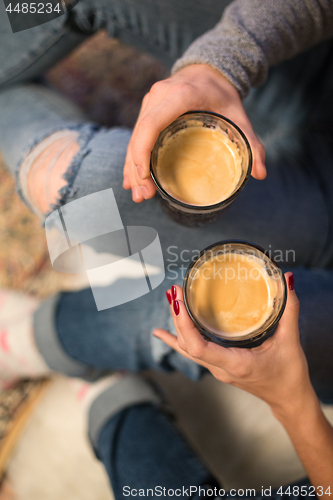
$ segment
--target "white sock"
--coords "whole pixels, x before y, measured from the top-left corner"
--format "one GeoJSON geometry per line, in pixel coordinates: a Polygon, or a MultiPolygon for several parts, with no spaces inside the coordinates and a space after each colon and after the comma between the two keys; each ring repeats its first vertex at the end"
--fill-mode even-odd
{"type": "Polygon", "coordinates": [[[21,378],[38,378],[48,374],[52,371],[46,364],[43,358],[37,348],[34,337],[33,324],[33,314],[39,305],[39,301],[23,294],[1,289],[0,292],[0,388],[6,388],[21,378]]]}

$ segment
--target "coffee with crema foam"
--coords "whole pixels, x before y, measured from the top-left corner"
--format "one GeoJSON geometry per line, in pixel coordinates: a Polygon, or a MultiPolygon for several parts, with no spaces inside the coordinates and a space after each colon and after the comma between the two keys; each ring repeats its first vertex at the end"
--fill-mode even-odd
{"type": "Polygon", "coordinates": [[[259,329],[271,316],[278,291],[278,282],[266,272],[264,261],[254,256],[248,256],[229,252],[209,258],[196,270],[191,282],[189,293],[189,299],[192,312],[201,325],[211,332],[227,338],[246,335],[259,329]]]}
{"type": "Polygon", "coordinates": [[[243,174],[241,156],[235,143],[229,139],[228,135],[223,130],[199,126],[201,127],[188,127],[180,130],[165,140],[163,145],[159,150],[157,160],[156,175],[161,186],[172,197],[186,204],[198,206],[208,206],[217,204],[227,199],[235,192],[239,185],[243,174]]]}

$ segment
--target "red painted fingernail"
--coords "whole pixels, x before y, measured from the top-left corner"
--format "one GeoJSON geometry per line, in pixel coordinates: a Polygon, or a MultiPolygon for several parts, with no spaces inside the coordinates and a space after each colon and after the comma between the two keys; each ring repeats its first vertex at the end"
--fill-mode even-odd
{"type": "Polygon", "coordinates": [[[171,289],[172,294],[172,298],[174,301],[177,297],[177,291],[176,286],[172,286],[171,289]]]}
{"type": "Polygon", "coordinates": [[[179,315],[180,311],[179,303],[178,300],[174,300],[173,305],[174,312],[176,315],[177,316],[179,315]]]}
{"type": "Polygon", "coordinates": [[[292,273],[288,278],[288,286],[289,290],[293,291],[294,289],[294,276],[292,273]]]}
{"type": "Polygon", "coordinates": [[[166,296],[169,303],[171,306],[172,300],[172,299],[171,295],[169,291],[166,291],[166,296]]]}

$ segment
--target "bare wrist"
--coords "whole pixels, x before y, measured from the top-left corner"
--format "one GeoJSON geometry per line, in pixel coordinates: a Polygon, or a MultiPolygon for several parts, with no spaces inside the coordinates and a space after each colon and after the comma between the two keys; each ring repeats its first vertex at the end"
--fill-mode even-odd
{"type": "Polygon", "coordinates": [[[300,424],[312,416],[318,414],[321,410],[320,404],[317,396],[312,386],[311,386],[300,394],[295,395],[292,399],[286,402],[277,404],[270,405],[272,412],[279,422],[285,427],[287,427],[291,424],[300,424]]]}

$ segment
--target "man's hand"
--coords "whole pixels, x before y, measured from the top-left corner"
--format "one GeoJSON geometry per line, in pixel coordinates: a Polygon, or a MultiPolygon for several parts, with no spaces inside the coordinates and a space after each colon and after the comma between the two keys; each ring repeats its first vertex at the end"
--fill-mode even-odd
{"type": "Polygon", "coordinates": [[[202,110],[215,112],[223,115],[230,119],[242,129],[249,141],[253,154],[252,176],[257,179],[264,179],[266,175],[264,147],[256,136],[244,109],[238,92],[231,83],[216,70],[207,65],[201,64],[186,67],[167,79],[154,84],[148,94],[144,97],[138,119],[129,144],[124,169],[123,188],[132,190],[133,200],[138,203],[153,197],[156,190],[155,186],[150,176],[150,155],[159,133],[177,118],[184,113],[191,110],[202,110]]]}

